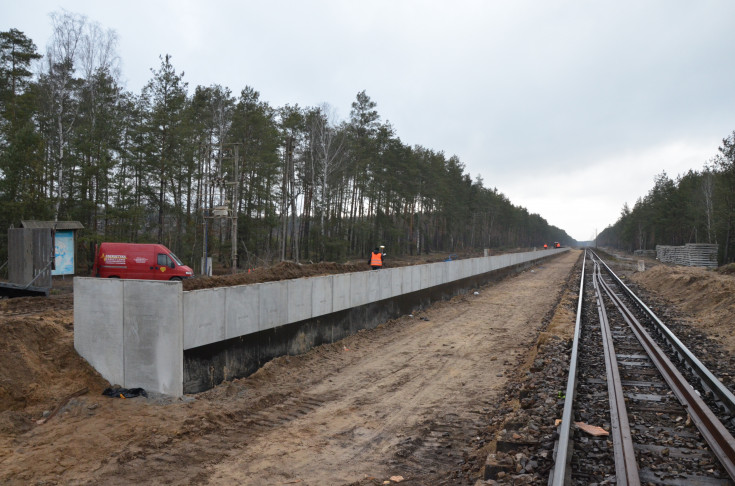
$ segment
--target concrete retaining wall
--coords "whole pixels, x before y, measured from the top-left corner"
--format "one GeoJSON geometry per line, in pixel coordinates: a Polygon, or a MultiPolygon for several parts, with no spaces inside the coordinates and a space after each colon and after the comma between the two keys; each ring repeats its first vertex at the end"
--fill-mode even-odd
{"type": "Polygon", "coordinates": [[[183,395],[183,351],[184,343],[182,297],[182,286],[180,282],[172,282],[87,278],[75,277],[74,282],[74,347],[107,381],[127,387],[139,387],[175,396],[183,395]]]}
{"type": "Polygon", "coordinates": [[[281,353],[306,352],[302,347],[332,342],[358,330],[400,315],[436,299],[451,296],[463,285],[482,284],[478,277],[502,268],[512,268],[560,253],[566,249],[543,250],[388,269],[183,292],[180,282],[74,278],[75,349],[109,381],[127,387],[138,387],[177,396],[187,392],[199,391],[229,378],[251,372],[253,367],[281,353]],[[267,342],[267,352],[252,343],[267,342]],[[300,335],[298,341],[289,340],[295,333],[300,335]],[[293,348],[293,342],[299,342],[299,349],[293,348]],[[307,327],[309,336],[303,334],[307,327]]]}

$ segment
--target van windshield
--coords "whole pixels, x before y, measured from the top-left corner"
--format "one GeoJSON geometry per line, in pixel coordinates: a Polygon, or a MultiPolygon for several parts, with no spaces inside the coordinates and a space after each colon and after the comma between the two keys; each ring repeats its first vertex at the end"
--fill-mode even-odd
{"type": "Polygon", "coordinates": [[[172,252],[170,252],[169,255],[179,267],[184,265],[180,259],[172,252]]]}

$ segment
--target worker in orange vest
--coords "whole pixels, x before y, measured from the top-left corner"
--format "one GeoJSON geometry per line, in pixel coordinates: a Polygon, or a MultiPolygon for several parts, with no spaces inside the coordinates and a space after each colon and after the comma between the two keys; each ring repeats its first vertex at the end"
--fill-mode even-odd
{"type": "Polygon", "coordinates": [[[544,249],[548,249],[548,245],[546,244],[543,245],[544,249]]]}
{"type": "Polygon", "coordinates": [[[383,252],[380,247],[376,247],[372,252],[369,259],[368,263],[372,268],[374,270],[380,269],[383,265],[383,258],[385,254],[383,252]]]}

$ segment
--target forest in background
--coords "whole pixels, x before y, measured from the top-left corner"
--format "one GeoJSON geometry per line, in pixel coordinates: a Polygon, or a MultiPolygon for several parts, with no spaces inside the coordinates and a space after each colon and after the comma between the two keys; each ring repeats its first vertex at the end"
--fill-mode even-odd
{"type": "MultiPolygon", "coordinates": [[[[306,261],[343,261],[352,257],[366,258],[370,249],[382,243],[394,255],[542,246],[555,241],[573,245],[572,238],[540,216],[514,204],[496,188],[487,188],[479,176],[473,180],[458,157],[425,147],[404,145],[390,123],[382,121],[375,103],[364,90],[357,93],[348,120],[337,120],[328,103],[316,107],[272,106],[247,84],[238,94],[221,85],[189,87],[169,55],[162,55],[147,84],[137,95],[121,88],[116,33],[79,15],[65,12],[51,14],[53,32],[44,55],[19,29],[0,33],[0,228],[19,227],[21,220],[80,221],[85,227],[78,233],[77,266],[83,270],[91,264],[93,244],[103,241],[160,242],[197,270],[205,247],[220,265],[247,268],[283,260],[306,261]]],[[[0,238],[0,262],[7,261],[7,238],[0,238]]]]}
{"type": "Polygon", "coordinates": [[[646,196],[639,198],[632,209],[626,203],[617,222],[598,234],[597,245],[612,247],[628,251],[640,249],[655,249],[656,245],[683,245],[687,243],[710,243],[719,245],[719,264],[735,262],[735,165],[735,131],[723,140],[717,155],[705,165],[701,171],[690,171],[672,180],[664,171],[657,176],[653,187],[646,196]]]}

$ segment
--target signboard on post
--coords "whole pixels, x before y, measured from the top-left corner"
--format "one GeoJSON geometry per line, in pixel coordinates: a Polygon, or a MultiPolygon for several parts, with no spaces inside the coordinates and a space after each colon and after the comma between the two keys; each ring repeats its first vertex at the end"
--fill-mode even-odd
{"type": "Polygon", "coordinates": [[[55,268],[51,271],[52,275],[74,275],[74,236],[72,230],[57,230],[55,234],[55,268]]]}

